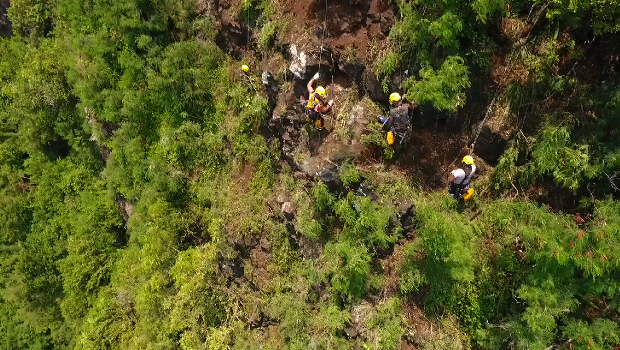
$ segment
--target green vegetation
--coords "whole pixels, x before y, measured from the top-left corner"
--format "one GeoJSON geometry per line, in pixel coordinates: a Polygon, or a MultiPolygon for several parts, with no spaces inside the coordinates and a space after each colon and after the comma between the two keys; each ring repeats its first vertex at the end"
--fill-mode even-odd
{"type": "MultiPolygon", "coordinates": [[[[469,118],[494,96],[507,107],[508,146],[494,168],[485,165],[486,176],[475,185],[478,196],[463,213],[443,191],[415,186],[399,160],[400,153],[389,148],[378,123],[368,124],[360,141],[344,136],[338,141],[378,146],[392,162],[346,160],[332,181],[305,178],[284,159],[278,138],[262,136],[273,108],[260,87],[245,85],[237,72],[238,63],[215,43],[220,22],[206,14],[208,2],[150,0],[13,0],[8,13],[13,25],[13,37],[0,39],[0,349],[218,349],[373,349],[606,349],[620,348],[620,188],[620,80],[616,73],[619,53],[620,3],[614,1],[522,1],[485,0],[392,2],[399,16],[389,35],[389,49],[375,66],[385,90],[404,69],[410,72],[402,86],[410,98],[458,118],[469,118]],[[401,221],[404,207],[413,212],[411,226],[401,221]]],[[[278,1],[244,0],[227,3],[226,15],[251,30],[250,45],[257,55],[244,63],[282,53],[291,39],[284,35],[297,25],[278,1]]],[[[360,95],[340,107],[338,123],[345,124],[360,95]]]]}

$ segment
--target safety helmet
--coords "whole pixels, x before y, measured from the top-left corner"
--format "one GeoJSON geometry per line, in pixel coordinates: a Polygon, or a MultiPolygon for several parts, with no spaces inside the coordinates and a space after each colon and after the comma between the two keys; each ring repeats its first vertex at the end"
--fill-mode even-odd
{"type": "Polygon", "coordinates": [[[468,155],[463,158],[463,163],[465,163],[467,165],[473,165],[474,163],[474,158],[472,156],[468,155]]]}
{"type": "Polygon", "coordinates": [[[245,73],[249,72],[250,69],[249,66],[244,64],[241,68],[243,72],[247,72],[245,73]]]}
{"type": "Polygon", "coordinates": [[[318,86],[315,91],[317,94],[323,97],[325,97],[327,96],[325,88],[321,86],[318,86]]]}
{"type": "Polygon", "coordinates": [[[400,101],[401,99],[401,97],[399,93],[393,92],[395,93],[390,94],[389,98],[390,102],[391,103],[395,103],[400,101]]]}

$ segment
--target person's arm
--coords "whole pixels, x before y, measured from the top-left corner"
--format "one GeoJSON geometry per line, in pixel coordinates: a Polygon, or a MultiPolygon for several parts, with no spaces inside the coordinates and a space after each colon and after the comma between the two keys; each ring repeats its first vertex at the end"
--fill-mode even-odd
{"type": "Polygon", "coordinates": [[[308,91],[310,94],[314,92],[314,90],[313,85],[315,81],[319,78],[319,74],[318,71],[308,83],[307,86],[308,91]]]}
{"type": "Polygon", "coordinates": [[[323,104],[321,108],[320,107],[320,112],[323,114],[330,112],[332,106],[334,102],[333,100],[330,100],[327,104],[323,104]]]}
{"type": "Polygon", "coordinates": [[[455,179],[455,177],[453,173],[450,173],[448,177],[448,182],[450,183],[454,183],[455,179]]]}

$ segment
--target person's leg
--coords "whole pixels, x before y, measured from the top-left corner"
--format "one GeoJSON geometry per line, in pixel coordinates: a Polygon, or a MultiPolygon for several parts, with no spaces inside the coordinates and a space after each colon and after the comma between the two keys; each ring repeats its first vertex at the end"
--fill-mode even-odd
{"type": "Polygon", "coordinates": [[[450,195],[456,198],[458,193],[458,188],[459,186],[453,183],[451,183],[450,185],[449,183],[449,188],[448,190],[450,195]]]}
{"type": "Polygon", "coordinates": [[[324,121],[323,117],[319,115],[317,119],[315,121],[315,126],[319,129],[323,129],[324,125],[324,121]]]}

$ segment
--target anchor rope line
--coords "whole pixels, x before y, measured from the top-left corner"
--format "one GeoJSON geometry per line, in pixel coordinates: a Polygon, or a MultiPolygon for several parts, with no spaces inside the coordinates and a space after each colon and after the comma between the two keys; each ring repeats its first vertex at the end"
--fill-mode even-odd
{"type": "Polygon", "coordinates": [[[246,51],[250,50],[249,49],[250,34],[249,19],[250,15],[249,14],[249,9],[247,8],[245,9],[246,15],[246,51]]]}
{"type": "Polygon", "coordinates": [[[482,122],[478,128],[477,132],[473,141],[470,147],[471,150],[473,153],[475,145],[479,137],[488,117],[494,105],[499,92],[499,88],[495,94],[486,111],[485,116],[482,122]]]}

